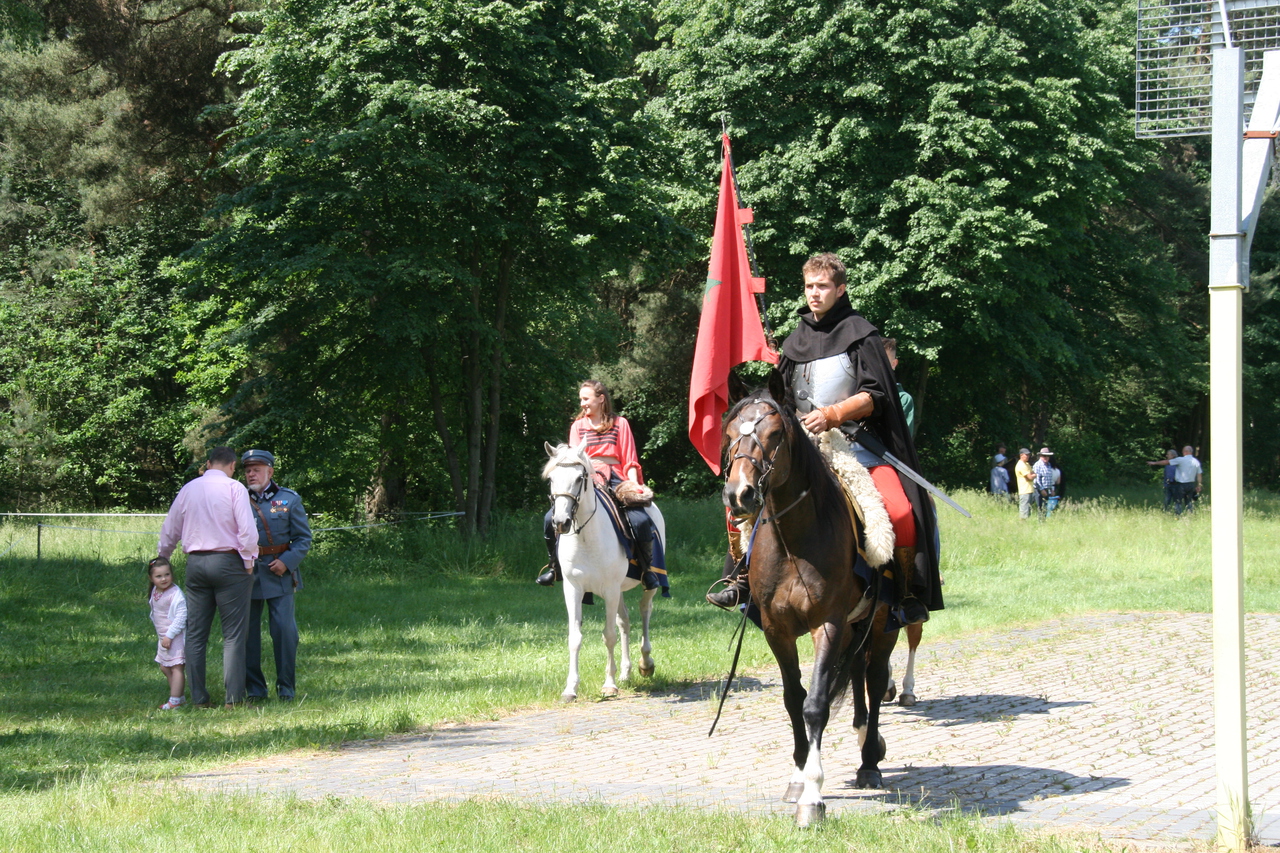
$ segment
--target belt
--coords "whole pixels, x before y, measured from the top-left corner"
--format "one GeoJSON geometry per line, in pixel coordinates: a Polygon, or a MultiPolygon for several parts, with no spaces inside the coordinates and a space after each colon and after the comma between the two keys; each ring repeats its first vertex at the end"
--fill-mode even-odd
{"type": "Polygon", "coordinates": [[[217,549],[213,550],[194,550],[186,552],[189,555],[198,555],[202,556],[218,554],[226,554],[235,553],[234,549],[217,549]]]}
{"type": "Polygon", "coordinates": [[[268,546],[259,548],[259,556],[270,556],[280,554],[289,549],[289,544],[285,544],[268,546]]]}

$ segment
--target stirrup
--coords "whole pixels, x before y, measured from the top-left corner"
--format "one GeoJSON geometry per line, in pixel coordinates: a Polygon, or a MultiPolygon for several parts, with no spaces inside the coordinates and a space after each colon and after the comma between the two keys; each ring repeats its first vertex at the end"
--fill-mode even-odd
{"type": "Polygon", "coordinates": [[[900,620],[904,627],[917,624],[921,624],[929,620],[929,613],[927,608],[916,596],[910,596],[902,601],[898,609],[900,620]]]}
{"type": "Polygon", "coordinates": [[[717,583],[727,583],[727,587],[717,592],[708,592],[705,597],[708,603],[720,608],[731,611],[738,607],[741,602],[741,596],[735,579],[723,579],[717,583]]]}
{"type": "Polygon", "coordinates": [[[544,571],[535,579],[535,583],[542,586],[553,586],[556,579],[555,567],[549,564],[544,567],[544,571]]]}

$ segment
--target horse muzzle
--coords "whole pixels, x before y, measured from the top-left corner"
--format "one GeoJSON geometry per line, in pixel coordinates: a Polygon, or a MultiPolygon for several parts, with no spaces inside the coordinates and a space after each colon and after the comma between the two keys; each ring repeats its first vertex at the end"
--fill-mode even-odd
{"type": "Polygon", "coordinates": [[[749,483],[735,484],[731,482],[726,484],[723,493],[724,504],[729,510],[732,517],[736,519],[750,517],[759,513],[763,506],[763,497],[758,489],[749,483]]]}

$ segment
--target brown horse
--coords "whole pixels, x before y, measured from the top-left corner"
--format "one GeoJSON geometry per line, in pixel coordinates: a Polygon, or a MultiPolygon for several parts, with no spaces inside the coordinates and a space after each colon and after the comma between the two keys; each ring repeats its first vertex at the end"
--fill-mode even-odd
{"type": "Polygon", "coordinates": [[[884,631],[888,609],[853,571],[858,533],[838,480],[799,422],[780,375],[775,370],[768,390],[757,391],[740,401],[726,416],[723,437],[726,458],[724,500],[746,544],[751,599],[759,609],[761,627],[780,667],[786,708],[793,730],[795,767],[784,800],[797,803],[796,823],[803,827],[823,819],[821,741],[833,705],[853,683],[855,703],[854,727],[859,733],[862,761],[855,781],[859,788],[877,788],[883,785],[878,765],[884,754],[884,742],[878,731],[880,706],[889,681],[889,661],[898,633],[884,631]],[[807,633],[813,638],[815,657],[808,692],[802,685],[796,640],[807,633]]]}

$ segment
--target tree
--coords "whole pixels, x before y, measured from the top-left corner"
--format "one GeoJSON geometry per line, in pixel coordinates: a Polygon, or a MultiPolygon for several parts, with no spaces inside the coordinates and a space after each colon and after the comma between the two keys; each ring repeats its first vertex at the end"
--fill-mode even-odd
{"type": "Polygon", "coordinates": [[[284,2],[247,19],[258,32],[220,65],[245,87],[235,109],[238,124],[223,166],[245,187],[217,204],[218,231],[195,250],[183,271],[205,300],[233,313],[235,328],[216,328],[207,340],[219,351],[243,351],[253,366],[231,377],[209,399],[233,390],[225,425],[236,439],[273,436],[314,478],[347,478],[371,485],[370,510],[399,508],[413,482],[421,495],[449,496],[475,531],[488,527],[507,448],[534,449],[547,434],[545,387],[563,381],[602,349],[588,283],[627,270],[673,233],[661,210],[662,147],[653,124],[642,112],[642,92],[630,63],[644,5],[628,0],[580,2],[284,2]],[[525,404],[523,429],[505,433],[502,425],[512,398],[525,404]]]}
{"type": "MultiPolygon", "coordinates": [[[[1143,380],[1167,368],[1162,358],[1188,347],[1187,331],[1173,321],[1189,283],[1133,204],[1144,181],[1160,170],[1158,145],[1134,142],[1130,111],[1123,94],[1132,74],[1131,33],[1116,28],[1121,19],[1112,4],[1007,0],[898,2],[753,0],[732,7],[670,0],[660,5],[661,46],[640,60],[658,81],[654,109],[669,121],[690,155],[707,171],[721,117],[730,124],[743,194],[757,210],[756,248],[775,292],[790,285],[806,255],[835,250],[849,266],[853,304],[901,345],[900,375],[917,400],[924,426],[921,435],[937,473],[954,480],[982,475],[980,446],[998,429],[1044,440],[1056,428],[1096,429],[1085,405],[1104,391],[1117,367],[1140,366],[1143,380]]],[[[685,199],[685,210],[697,210],[700,199],[685,199]]]]}

